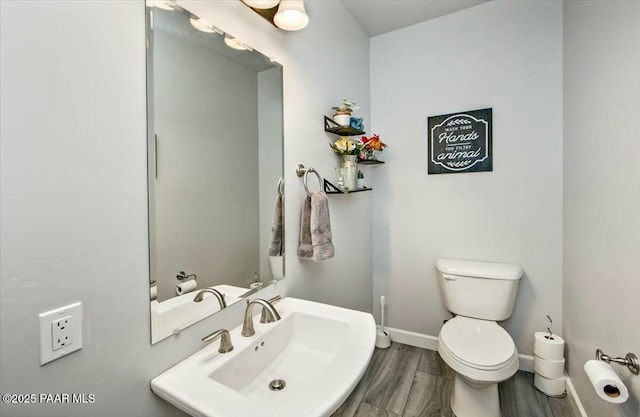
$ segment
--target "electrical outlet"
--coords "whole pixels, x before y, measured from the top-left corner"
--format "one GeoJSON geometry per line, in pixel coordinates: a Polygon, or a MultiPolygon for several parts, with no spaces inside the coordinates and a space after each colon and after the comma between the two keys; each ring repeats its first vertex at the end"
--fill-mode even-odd
{"type": "Polygon", "coordinates": [[[43,313],[39,314],[40,326],[40,363],[42,365],[78,350],[82,347],[82,304],[78,302],[73,304],[43,313]]]}
{"type": "Polygon", "coordinates": [[[52,327],[52,350],[57,350],[63,348],[68,345],[72,344],[73,340],[73,331],[72,327],[73,317],[71,316],[67,316],[63,318],[53,321],[51,325],[52,327]]]}

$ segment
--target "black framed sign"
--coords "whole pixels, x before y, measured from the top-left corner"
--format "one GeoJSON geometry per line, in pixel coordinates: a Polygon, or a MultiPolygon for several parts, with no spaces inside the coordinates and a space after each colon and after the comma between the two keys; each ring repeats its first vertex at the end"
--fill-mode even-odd
{"type": "Polygon", "coordinates": [[[492,171],[492,108],[483,109],[428,117],[428,174],[441,174],[471,172],[492,171]]]}

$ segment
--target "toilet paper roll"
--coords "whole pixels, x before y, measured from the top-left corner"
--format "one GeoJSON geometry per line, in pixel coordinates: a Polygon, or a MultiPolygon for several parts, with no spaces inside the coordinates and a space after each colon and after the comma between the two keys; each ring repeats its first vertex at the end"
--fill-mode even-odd
{"type": "Polygon", "coordinates": [[[157,299],[157,286],[153,285],[155,286],[150,287],[150,300],[152,300],[152,301],[157,299]]]}
{"type": "Polygon", "coordinates": [[[546,378],[536,373],[534,376],[534,386],[539,390],[546,394],[546,395],[555,397],[559,396],[563,396],[565,393],[565,379],[564,377],[552,379],[546,378]]]}
{"type": "Polygon", "coordinates": [[[553,379],[560,378],[564,376],[564,371],[565,359],[559,360],[553,360],[541,358],[534,354],[534,371],[542,376],[546,378],[553,379]]]}
{"type": "Polygon", "coordinates": [[[259,288],[263,286],[263,283],[259,282],[255,282],[249,285],[251,286],[248,286],[252,289],[259,288]]]}
{"type": "Polygon", "coordinates": [[[591,360],[585,363],[584,368],[587,375],[598,396],[607,402],[619,404],[625,402],[629,396],[627,388],[609,364],[598,360],[591,360]]]}
{"type": "Polygon", "coordinates": [[[564,359],[564,340],[560,337],[554,334],[552,338],[548,338],[548,333],[544,332],[536,332],[534,335],[534,354],[544,359],[554,360],[558,361],[564,359]]]}
{"type": "Polygon", "coordinates": [[[197,283],[195,279],[178,284],[176,287],[176,294],[178,295],[182,295],[192,291],[196,289],[197,285],[197,283]]]}

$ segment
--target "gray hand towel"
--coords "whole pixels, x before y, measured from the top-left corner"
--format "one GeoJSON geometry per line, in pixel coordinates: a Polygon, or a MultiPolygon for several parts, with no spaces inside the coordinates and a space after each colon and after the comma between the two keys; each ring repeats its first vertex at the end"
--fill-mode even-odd
{"type": "Polygon", "coordinates": [[[301,216],[298,255],[301,258],[308,259],[312,259],[313,255],[313,250],[311,234],[311,198],[307,195],[303,203],[301,216]]]}
{"type": "Polygon", "coordinates": [[[280,256],[284,253],[283,238],[283,200],[281,195],[278,195],[275,202],[271,230],[270,241],[268,251],[268,256],[280,256]]]}
{"type": "Polygon", "coordinates": [[[323,191],[312,193],[310,199],[310,223],[312,248],[312,259],[317,262],[334,257],[334,247],[332,243],[332,237],[328,201],[328,197],[323,191]]]}

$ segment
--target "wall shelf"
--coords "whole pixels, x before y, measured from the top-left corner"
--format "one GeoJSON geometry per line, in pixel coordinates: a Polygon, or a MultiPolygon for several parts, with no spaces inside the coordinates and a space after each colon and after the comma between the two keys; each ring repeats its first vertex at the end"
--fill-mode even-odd
{"type": "Polygon", "coordinates": [[[342,136],[353,136],[364,135],[365,131],[349,126],[343,126],[338,124],[332,119],[324,115],[324,130],[330,133],[342,136]]]}
{"type": "Polygon", "coordinates": [[[367,187],[349,190],[342,190],[329,181],[325,179],[322,181],[324,182],[323,187],[325,194],[347,194],[351,193],[367,191],[371,191],[372,189],[367,187]]]}
{"type": "Polygon", "coordinates": [[[374,160],[362,160],[358,159],[357,162],[358,164],[363,165],[377,165],[386,163],[384,161],[374,160]]]}

